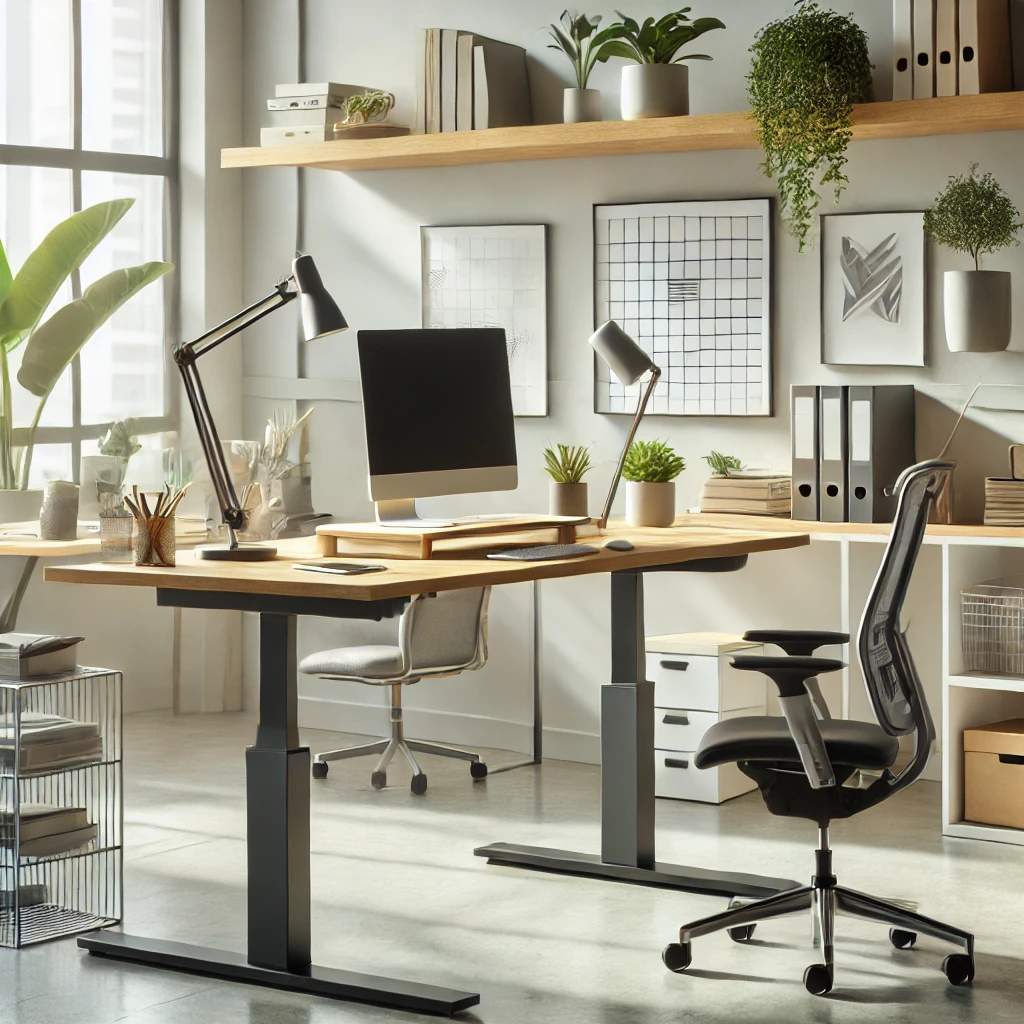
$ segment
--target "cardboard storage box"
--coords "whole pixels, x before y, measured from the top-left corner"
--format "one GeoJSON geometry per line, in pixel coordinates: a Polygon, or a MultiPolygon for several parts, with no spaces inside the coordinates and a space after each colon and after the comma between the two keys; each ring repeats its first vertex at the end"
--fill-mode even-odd
{"type": "Polygon", "coordinates": [[[964,730],[965,774],[965,819],[975,822],[1024,829],[1024,718],[964,730]]]}

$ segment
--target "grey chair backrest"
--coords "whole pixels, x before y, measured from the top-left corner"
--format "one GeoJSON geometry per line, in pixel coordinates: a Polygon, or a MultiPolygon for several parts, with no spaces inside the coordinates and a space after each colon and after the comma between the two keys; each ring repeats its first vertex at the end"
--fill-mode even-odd
{"type": "Polygon", "coordinates": [[[434,596],[420,596],[410,604],[403,616],[403,638],[411,672],[417,673],[446,668],[473,668],[482,666],[486,660],[487,610],[490,588],[474,588],[439,593],[434,596]]]}
{"type": "Polygon", "coordinates": [[[934,723],[900,621],[900,613],[908,592],[914,568],[925,533],[931,508],[954,468],[952,463],[934,460],[917,464],[904,471],[897,482],[898,505],[889,541],[865,607],[858,638],[860,660],[868,692],[880,727],[891,736],[916,734],[917,755],[908,771],[915,779],[923,770],[935,738],[934,723]]]}

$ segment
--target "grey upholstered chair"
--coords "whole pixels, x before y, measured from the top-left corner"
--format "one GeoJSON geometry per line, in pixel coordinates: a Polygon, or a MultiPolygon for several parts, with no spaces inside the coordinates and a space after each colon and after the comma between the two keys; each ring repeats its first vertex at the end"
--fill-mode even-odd
{"type": "Polygon", "coordinates": [[[404,733],[401,688],[424,679],[450,676],[482,667],[487,659],[487,611],[490,594],[490,587],[413,596],[399,622],[398,646],[382,645],[357,646],[319,652],[304,659],[299,666],[303,673],[325,678],[390,688],[390,735],[388,739],[316,754],[312,767],[313,778],[326,778],[329,762],[377,753],[381,755],[370,777],[375,790],[386,787],[386,769],[397,751],[402,753],[414,771],[410,788],[415,795],[425,793],[428,779],[414,757],[413,751],[467,760],[474,780],[487,777],[487,766],[476,753],[436,743],[406,739],[404,733]]]}

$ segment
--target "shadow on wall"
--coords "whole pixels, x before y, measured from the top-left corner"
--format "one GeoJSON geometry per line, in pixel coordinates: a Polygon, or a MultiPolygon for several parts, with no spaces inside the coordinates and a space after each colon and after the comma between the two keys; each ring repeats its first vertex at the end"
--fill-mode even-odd
{"type": "Polygon", "coordinates": [[[563,90],[571,84],[529,53],[527,59],[527,67],[534,124],[560,124],[563,120],[563,90]]]}

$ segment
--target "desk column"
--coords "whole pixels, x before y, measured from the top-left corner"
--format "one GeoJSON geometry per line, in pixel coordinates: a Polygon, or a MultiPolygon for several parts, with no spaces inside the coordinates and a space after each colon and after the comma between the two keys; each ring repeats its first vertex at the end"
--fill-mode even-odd
{"type": "Polygon", "coordinates": [[[602,835],[601,860],[606,863],[651,868],[655,861],[654,712],[654,685],[646,680],[643,572],[620,571],[611,574],[611,683],[602,687],[601,716],[602,788],[602,835]]]}

